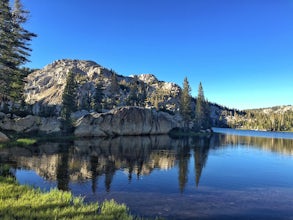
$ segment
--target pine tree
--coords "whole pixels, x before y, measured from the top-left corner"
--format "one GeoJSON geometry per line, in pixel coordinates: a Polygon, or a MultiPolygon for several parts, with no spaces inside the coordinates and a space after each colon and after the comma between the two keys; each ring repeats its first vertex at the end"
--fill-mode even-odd
{"type": "Polygon", "coordinates": [[[102,112],[102,105],[104,94],[103,95],[102,83],[99,81],[96,86],[95,91],[93,98],[93,107],[94,111],[98,112],[102,112]]]}
{"type": "Polygon", "coordinates": [[[13,102],[18,101],[22,98],[23,80],[25,76],[25,71],[22,71],[21,65],[22,65],[29,61],[28,58],[31,51],[29,43],[36,35],[30,32],[23,27],[27,20],[28,15],[28,11],[24,10],[20,0],[14,0],[14,7],[13,11],[9,6],[9,0],[2,0],[0,4],[0,70],[0,74],[1,78],[0,83],[0,93],[2,97],[6,97],[6,100],[10,100],[13,102]]]}
{"type": "Polygon", "coordinates": [[[127,105],[129,105],[136,106],[138,103],[138,77],[135,75],[132,80],[132,81],[130,85],[130,90],[129,95],[127,101],[127,105]]]}
{"type": "Polygon", "coordinates": [[[208,102],[205,98],[203,89],[201,81],[198,88],[198,94],[196,102],[195,122],[195,124],[194,129],[196,130],[205,129],[210,127],[210,111],[208,102]]]}
{"type": "Polygon", "coordinates": [[[76,83],[74,74],[70,71],[68,74],[66,81],[66,85],[62,96],[62,103],[61,116],[63,120],[63,129],[65,132],[69,132],[72,130],[73,126],[71,118],[71,113],[75,112],[77,110],[76,97],[76,91],[77,85],[76,83]]]}
{"type": "Polygon", "coordinates": [[[147,99],[146,84],[143,82],[141,82],[138,93],[138,105],[143,107],[144,105],[145,107],[146,97],[147,99]]]}
{"type": "Polygon", "coordinates": [[[114,71],[111,71],[112,74],[111,79],[111,85],[110,89],[113,96],[117,94],[115,93],[118,93],[119,89],[119,85],[117,79],[117,77],[114,71]]]}
{"type": "Polygon", "coordinates": [[[189,123],[191,119],[192,110],[191,105],[191,88],[188,81],[187,77],[184,78],[182,93],[181,91],[180,104],[180,112],[183,118],[185,125],[184,127],[187,128],[189,123]]]}
{"type": "Polygon", "coordinates": [[[3,99],[6,99],[9,95],[11,81],[10,77],[15,70],[16,68],[14,64],[14,59],[15,54],[12,53],[13,39],[14,39],[12,31],[13,30],[13,26],[11,9],[9,6],[9,0],[2,0],[0,3],[0,58],[0,92],[3,99]]]}

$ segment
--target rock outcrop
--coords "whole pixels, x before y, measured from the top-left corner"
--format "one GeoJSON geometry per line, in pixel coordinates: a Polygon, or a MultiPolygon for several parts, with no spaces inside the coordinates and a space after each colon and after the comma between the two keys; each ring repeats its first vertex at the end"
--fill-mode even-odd
{"type": "Polygon", "coordinates": [[[79,137],[107,136],[132,135],[145,135],[166,134],[174,128],[181,127],[180,118],[177,119],[176,117],[164,112],[158,112],[154,110],[137,107],[123,107],[114,109],[106,113],[94,113],[86,115],[79,119],[76,124],[75,135],[79,137]]]}
{"type": "Polygon", "coordinates": [[[137,86],[138,93],[146,95],[140,101],[136,100],[138,106],[147,107],[154,106],[154,99],[156,99],[160,107],[174,112],[178,108],[179,102],[180,87],[174,83],[159,81],[153,74],[144,74],[133,76],[125,76],[119,75],[112,70],[110,70],[92,61],[62,59],[64,60],[58,60],[48,65],[42,69],[33,72],[27,76],[24,91],[25,100],[27,104],[33,105],[33,113],[38,114],[43,111],[46,107],[55,107],[49,111],[59,114],[62,103],[62,97],[65,86],[68,73],[71,72],[74,74],[77,85],[77,102],[80,109],[93,110],[89,104],[94,98],[96,85],[101,86],[103,97],[102,103],[104,112],[115,108],[129,105],[128,100],[132,97],[131,90],[133,85],[137,86]],[[113,87],[113,75],[116,80],[117,85],[113,87]],[[149,97],[146,102],[145,97],[149,97]]]}
{"type": "Polygon", "coordinates": [[[51,133],[60,132],[60,127],[61,123],[60,122],[57,118],[51,117],[52,118],[47,118],[36,116],[29,115],[25,117],[19,117],[15,116],[11,119],[8,115],[2,114],[1,113],[0,124],[0,128],[4,130],[9,130],[14,131],[20,133],[39,132],[48,134],[51,133]]]}
{"type": "MultiPolygon", "coordinates": [[[[144,135],[166,134],[174,128],[181,127],[181,117],[178,115],[172,115],[168,113],[139,107],[120,107],[107,112],[108,113],[90,113],[82,112],[83,114],[78,112],[72,116],[75,118],[75,130],[74,134],[79,137],[115,136],[144,135]],[[75,117],[80,114],[81,117],[75,117]]],[[[14,131],[20,133],[31,133],[31,132],[48,134],[53,133],[57,133],[61,131],[61,122],[59,118],[53,117],[42,117],[29,115],[23,118],[15,116],[11,119],[8,115],[2,113],[0,119],[0,129],[5,130],[14,131]]],[[[0,134],[0,140],[5,140],[5,136],[0,134]]]]}
{"type": "Polygon", "coordinates": [[[67,76],[70,70],[77,76],[77,81],[90,81],[90,84],[94,83],[97,78],[103,73],[105,78],[109,78],[110,74],[109,71],[105,71],[104,68],[94,62],[90,61],[70,60],[63,59],[65,60],[58,60],[44,67],[43,69],[35,71],[27,76],[24,90],[25,100],[28,104],[34,104],[38,102],[42,102],[42,104],[55,105],[61,105],[62,101],[62,96],[66,83],[67,76]]]}

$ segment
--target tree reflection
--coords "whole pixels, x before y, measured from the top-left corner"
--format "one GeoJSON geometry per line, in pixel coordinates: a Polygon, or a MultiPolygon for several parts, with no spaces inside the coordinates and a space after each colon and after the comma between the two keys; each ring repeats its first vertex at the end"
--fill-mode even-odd
{"type": "MultiPolygon", "coordinates": [[[[188,182],[191,170],[194,168],[195,187],[199,186],[202,173],[208,158],[209,151],[210,149],[243,145],[284,154],[293,155],[293,140],[277,139],[253,137],[244,137],[232,135],[228,135],[214,134],[211,138],[203,137],[196,137],[189,139],[172,139],[167,136],[122,137],[118,137],[113,139],[87,139],[77,140],[72,143],[43,143],[38,146],[34,146],[34,150],[30,149],[11,148],[7,149],[0,149],[0,151],[6,151],[1,155],[8,155],[9,164],[14,164],[13,167],[23,167],[35,170],[36,173],[48,180],[56,181],[59,189],[69,190],[69,181],[86,181],[91,178],[92,192],[96,193],[98,189],[98,183],[99,177],[104,176],[105,191],[110,192],[114,175],[118,170],[127,174],[126,181],[131,182],[134,175],[139,179],[143,176],[150,175],[154,169],[167,170],[178,166],[178,187],[180,192],[183,193],[188,182]],[[194,163],[191,159],[192,155],[194,159],[194,163]]],[[[10,174],[11,169],[4,166],[0,160],[0,175],[10,174]]]]}
{"type": "Polygon", "coordinates": [[[61,190],[68,191],[69,189],[69,179],[70,181],[69,174],[69,153],[70,143],[64,143],[59,145],[59,149],[58,160],[56,176],[57,178],[57,188],[61,190]]]}
{"type": "Polygon", "coordinates": [[[112,180],[116,170],[115,167],[115,161],[111,160],[107,160],[105,168],[105,187],[107,192],[110,192],[112,180]]]}
{"type": "Polygon", "coordinates": [[[98,166],[99,162],[99,157],[95,156],[91,156],[90,161],[90,167],[92,183],[92,192],[95,193],[96,193],[97,187],[98,178],[99,174],[97,171],[98,166]]]}
{"type": "Polygon", "coordinates": [[[178,154],[177,152],[178,160],[178,167],[179,177],[178,175],[179,186],[180,192],[183,193],[184,191],[185,186],[188,181],[188,167],[190,156],[190,149],[188,143],[188,139],[183,139],[183,146],[178,149],[178,154]]]}
{"type": "Polygon", "coordinates": [[[217,134],[215,135],[214,135],[217,140],[215,144],[217,146],[227,146],[225,145],[233,146],[238,147],[236,146],[243,145],[249,147],[257,148],[263,150],[274,152],[287,155],[293,155],[293,139],[272,138],[268,137],[266,138],[262,137],[250,136],[241,136],[229,134],[217,134]]]}
{"type": "Polygon", "coordinates": [[[207,138],[201,137],[203,138],[193,138],[193,142],[194,158],[194,163],[195,179],[196,187],[198,187],[200,180],[200,176],[201,178],[202,171],[206,163],[208,157],[208,153],[210,148],[211,138],[207,138]]]}

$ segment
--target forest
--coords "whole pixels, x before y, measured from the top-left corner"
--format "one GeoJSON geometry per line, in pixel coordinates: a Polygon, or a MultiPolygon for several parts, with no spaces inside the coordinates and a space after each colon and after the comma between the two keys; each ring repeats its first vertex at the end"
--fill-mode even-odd
{"type": "Polygon", "coordinates": [[[240,114],[234,113],[234,117],[228,122],[228,125],[233,128],[250,129],[254,130],[275,131],[293,131],[293,106],[278,106],[267,109],[260,109],[246,110],[240,114]]]}

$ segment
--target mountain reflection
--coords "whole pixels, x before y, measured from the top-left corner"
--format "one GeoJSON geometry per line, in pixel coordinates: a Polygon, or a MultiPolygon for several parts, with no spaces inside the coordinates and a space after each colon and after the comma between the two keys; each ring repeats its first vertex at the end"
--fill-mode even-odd
{"type": "Polygon", "coordinates": [[[140,180],[141,176],[150,175],[153,170],[167,170],[177,166],[178,170],[178,186],[180,193],[184,192],[185,187],[188,181],[189,172],[193,172],[196,187],[199,186],[201,174],[208,158],[209,150],[229,146],[235,146],[244,145],[272,151],[280,153],[293,155],[293,140],[275,139],[229,135],[214,134],[211,138],[203,137],[197,137],[186,139],[172,139],[168,136],[121,137],[110,139],[83,139],[68,143],[43,143],[37,146],[31,148],[13,148],[0,150],[0,174],[12,173],[11,168],[15,169],[19,167],[25,168],[33,170],[44,179],[57,182],[57,188],[64,190],[69,190],[69,182],[81,182],[90,180],[93,193],[97,191],[99,180],[103,176],[105,188],[107,192],[111,191],[111,185],[114,177],[117,171],[122,171],[127,174],[129,183],[134,178],[140,180]],[[191,158],[194,158],[194,171],[190,169],[191,158]],[[3,164],[10,164],[8,167],[3,164]]]}
{"type": "Polygon", "coordinates": [[[214,135],[214,141],[213,146],[223,147],[232,146],[236,147],[240,145],[244,145],[248,147],[258,148],[259,149],[267,151],[274,152],[281,154],[288,155],[293,155],[293,139],[271,138],[267,138],[252,136],[240,136],[236,135],[218,134],[219,135],[214,135]]]}

